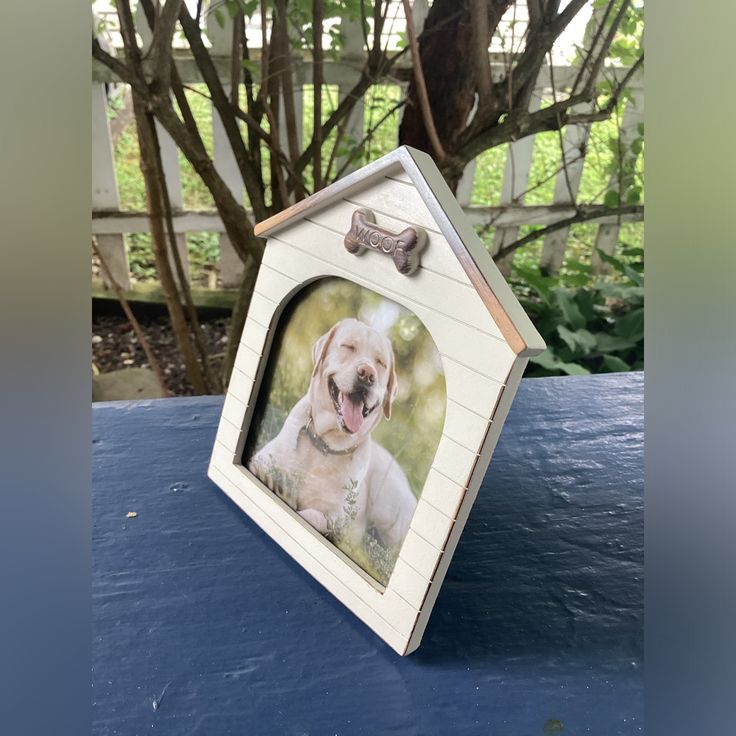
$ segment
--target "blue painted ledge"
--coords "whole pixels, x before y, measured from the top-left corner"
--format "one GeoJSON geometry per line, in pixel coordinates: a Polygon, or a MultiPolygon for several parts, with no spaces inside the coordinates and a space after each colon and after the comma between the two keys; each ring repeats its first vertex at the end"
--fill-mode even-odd
{"type": "Polygon", "coordinates": [[[643,598],[643,375],[635,374],[523,380],[419,651],[405,659],[397,656],[294,563],[205,477],[222,397],[97,404],[94,408],[93,500],[94,581],[93,721],[95,734],[262,735],[506,734],[516,736],[555,734],[638,734],[643,732],[642,642],[643,598]]]}

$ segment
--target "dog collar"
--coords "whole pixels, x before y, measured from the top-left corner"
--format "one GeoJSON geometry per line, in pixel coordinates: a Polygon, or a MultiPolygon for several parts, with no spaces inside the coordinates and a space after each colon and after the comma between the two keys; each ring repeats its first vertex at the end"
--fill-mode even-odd
{"type": "Polygon", "coordinates": [[[357,445],[350,448],[337,450],[333,448],[320,436],[311,428],[312,423],[312,419],[311,415],[308,421],[301,429],[300,434],[306,434],[314,446],[324,455],[349,455],[353,453],[357,447],[357,445]]]}

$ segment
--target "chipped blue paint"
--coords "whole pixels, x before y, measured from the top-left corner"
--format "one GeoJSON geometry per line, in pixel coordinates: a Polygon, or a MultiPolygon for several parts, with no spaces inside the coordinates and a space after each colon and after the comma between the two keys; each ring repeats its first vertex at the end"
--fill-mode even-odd
{"type": "Polygon", "coordinates": [[[102,404],[94,407],[94,597],[93,714],[95,734],[264,735],[504,734],[522,736],[550,733],[604,736],[642,733],[643,379],[641,374],[523,380],[419,650],[407,658],[399,658],[272,542],[206,478],[206,467],[222,402],[221,397],[102,404]]]}

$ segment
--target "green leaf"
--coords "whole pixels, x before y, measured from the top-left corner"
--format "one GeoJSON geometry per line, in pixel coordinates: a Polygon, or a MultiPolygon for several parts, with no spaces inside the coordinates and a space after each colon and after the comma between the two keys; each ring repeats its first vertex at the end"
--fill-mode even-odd
{"type": "Polygon", "coordinates": [[[586,329],[580,329],[575,332],[576,338],[579,344],[584,347],[588,351],[593,350],[596,346],[596,340],[592,333],[586,329]]]}
{"type": "Polygon", "coordinates": [[[571,258],[566,261],[565,265],[566,269],[590,275],[591,271],[591,267],[589,263],[584,263],[580,261],[573,258],[571,258]]]}
{"type": "Polygon", "coordinates": [[[633,306],[639,306],[643,303],[644,295],[644,291],[643,287],[630,285],[622,282],[606,282],[598,286],[598,292],[603,298],[610,299],[621,300],[633,306]]]}
{"type": "Polygon", "coordinates": [[[587,325],[597,318],[597,306],[596,302],[597,294],[592,289],[578,289],[575,293],[575,302],[584,318],[587,325]]]}
{"type": "Polygon", "coordinates": [[[644,310],[642,306],[629,312],[617,320],[614,329],[616,334],[627,339],[637,342],[644,338],[644,310]]]}
{"type": "Polygon", "coordinates": [[[601,260],[614,268],[617,272],[622,273],[624,272],[624,263],[620,260],[609,254],[599,248],[595,248],[601,260]]]}
{"type": "Polygon", "coordinates": [[[577,344],[575,340],[574,333],[563,325],[558,325],[557,329],[558,333],[562,339],[568,346],[570,350],[574,352],[577,344]]]}
{"type": "Polygon", "coordinates": [[[642,273],[641,273],[631,266],[625,263],[624,268],[624,273],[636,286],[643,287],[644,282],[644,278],[642,273]]]}
{"type": "Polygon", "coordinates": [[[556,279],[551,278],[540,273],[536,267],[527,267],[515,263],[514,268],[515,272],[523,281],[528,286],[536,292],[542,299],[545,303],[549,304],[550,291],[556,279]]]}
{"type": "Polygon", "coordinates": [[[585,326],[586,322],[578,306],[570,295],[564,290],[560,289],[556,289],[554,293],[558,306],[566,323],[574,329],[579,329],[585,326]]]}
{"type": "Polygon", "coordinates": [[[568,375],[587,375],[591,372],[580,364],[564,362],[553,356],[548,348],[546,351],[541,354],[530,359],[531,362],[544,368],[551,371],[559,371],[568,375]]]}
{"type": "Polygon", "coordinates": [[[626,199],[627,204],[638,204],[641,199],[641,187],[633,187],[627,192],[626,199]]]}
{"type": "Polygon", "coordinates": [[[618,191],[614,190],[610,190],[605,193],[603,204],[609,208],[614,208],[619,206],[620,200],[618,191]]]}
{"type": "Polygon", "coordinates": [[[627,256],[633,258],[642,258],[644,254],[643,248],[631,246],[627,246],[622,249],[622,253],[627,256]]]}
{"type": "Polygon", "coordinates": [[[628,372],[631,368],[625,361],[618,357],[613,355],[604,355],[602,359],[604,366],[611,372],[628,372]]]}
{"type": "Polygon", "coordinates": [[[558,325],[557,329],[558,333],[574,355],[587,356],[596,346],[596,339],[587,329],[580,329],[573,332],[563,325],[558,325]]]}
{"type": "Polygon", "coordinates": [[[214,13],[215,19],[218,24],[220,28],[224,28],[225,23],[225,19],[224,15],[219,8],[213,11],[214,13]]]}
{"type": "Polygon", "coordinates": [[[595,333],[598,350],[605,354],[617,352],[622,352],[630,350],[637,346],[637,341],[624,337],[601,332],[595,333]]]}

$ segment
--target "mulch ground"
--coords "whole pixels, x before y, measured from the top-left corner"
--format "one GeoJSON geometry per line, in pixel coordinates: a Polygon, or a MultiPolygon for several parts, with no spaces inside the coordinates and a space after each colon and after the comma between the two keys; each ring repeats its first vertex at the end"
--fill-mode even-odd
{"type": "MultiPolygon", "coordinates": [[[[145,354],[129,322],[123,316],[111,315],[94,315],[92,326],[92,360],[100,374],[132,367],[150,367],[145,354]]],[[[169,389],[173,395],[182,396],[193,395],[194,391],[187,377],[167,316],[136,315],[153,352],[160,365],[169,389]]],[[[211,357],[214,371],[219,375],[227,343],[228,318],[201,319],[201,324],[208,353],[211,357]]]]}

